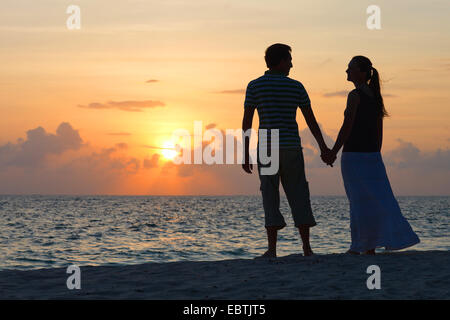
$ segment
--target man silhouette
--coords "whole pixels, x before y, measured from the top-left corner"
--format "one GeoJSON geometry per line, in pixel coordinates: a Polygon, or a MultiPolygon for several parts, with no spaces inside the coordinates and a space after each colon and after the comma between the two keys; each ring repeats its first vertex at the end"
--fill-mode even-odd
{"type": "MultiPolygon", "coordinates": [[[[303,154],[296,119],[296,111],[299,106],[308,126],[316,140],[323,155],[330,152],[324,141],[323,137],[312,110],[309,97],[303,85],[298,81],[288,77],[290,69],[293,67],[290,46],[278,43],[266,48],[265,57],[266,64],[269,69],[260,77],[248,83],[244,105],[244,114],[242,128],[244,132],[251,128],[255,109],[257,109],[260,121],[258,129],[267,129],[268,133],[267,141],[258,141],[258,151],[257,160],[265,217],[265,224],[268,240],[268,249],[261,257],[265,258],[276,257],[277,231],[287,226],[279,209],[280,204],[279,185],[280,178],[289,204],[295,225],[298,229],[303,243],[303,250],[305,257],[313,254],[309,240],[309,228],[316,225],[311,208],[309,188],[305,175],[303,154]],[[261,143],[270,144],[270,129],[279,129],[279,169],[277,173],[272,175],[261,175],[261,167],[266,167],[260,161],[259,148],[261,143]]],[[[249,136],[244,136],[244,144],[245,148],[243,170],[251,174],[253,169],[249,155],[249,136]]],[[[269,145],[266,150],[270,150],[269,145]]]]}

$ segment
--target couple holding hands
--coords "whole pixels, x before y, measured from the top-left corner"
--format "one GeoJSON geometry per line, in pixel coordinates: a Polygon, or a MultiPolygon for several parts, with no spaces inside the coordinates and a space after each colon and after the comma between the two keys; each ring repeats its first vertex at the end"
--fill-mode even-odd
{"type": "MultiPolygon", "coordinates": [[[[273,175],[261,175],[260,168],[264,166],[260,163],[258,154],[258,172],[260,180],[268,242],[268,249],[260,258],[276,258],[277,231],[287,226],[279,209],[280,204],[279,185],[280,179],[292,213],[295,225],[299,230],[305,257],[313,254],[309,240],[309,229],[316,225],[311,207],[308,181],[306,180],[303,154],[296,119],[296,109],[300,108],[308,126],[316,140],[321,151],[321,159],[332,167],[342,146],[341,171],[345,189],[350,205],[350,220],[351,244],[347,254],[375,254],[375,248],[383,247],[387,250],[397,250],[406,248],[421,242],[402,214],[389,182],[381,154],[383,131],[383,119],[387,114],[381,94],[378,72],[367,57],[357,55],[351,59],[346,70],[347,80],[353,83],[355,87],[348,95],[343,123],[333,147],[329,149],[326,145],[312,110],[309,97],[301,82],[287,77],[292,66],[291,48],[287,45],[278,43],[266,48],[265,59],[268,69],[264,75],[248,83],[244,105],[243,132],[252,127],[252,121],[255,109],[259,112],[259,129],[279,129],[279,171],[273,175]]],[[[249,160],[249,142],[247,137],[245,143],[245,160],[243,166],[244,171],[251,174],[253,167],[249,160]]],[[[270,143],[270,133],[267,141],[257,143],[270,143]]]]}

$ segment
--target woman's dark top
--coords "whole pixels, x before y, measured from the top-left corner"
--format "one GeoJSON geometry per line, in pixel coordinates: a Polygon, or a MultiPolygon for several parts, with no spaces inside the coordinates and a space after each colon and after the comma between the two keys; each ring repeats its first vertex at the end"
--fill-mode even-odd
{"type": "Polygon", "coordinates": [[[370,96],[361,89],[356,89],[360,98],[351,132],[346,142],[344,143],[343,152],[379,152],[381,148],[378,137],[378,130],[382,129],[377,127],[381,116],[380,109],[377,105],[375,98],[370,96]]]}

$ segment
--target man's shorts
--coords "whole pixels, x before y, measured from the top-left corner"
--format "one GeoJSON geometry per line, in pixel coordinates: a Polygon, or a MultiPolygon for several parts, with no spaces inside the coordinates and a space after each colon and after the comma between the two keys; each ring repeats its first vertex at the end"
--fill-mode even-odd
{"type": "Polygon", "coordinates": [[[310,201],[309,185],[306,179],[305,173],[303,152],[301,147],[289,149],[279,149],[279,169],[277,173],[273,175],[261,175],[261,167],[270,166],[270,164],[264,165],[260,164],[259,152],[258,155],[258,174],[261,182],[260,189],[262,193],[264,211],[265,213],[265,226],[287,226],[279,208],[280,204],[279,184],[280,179],[289,204],[296,228],[301,225],[315,226],[316,224],[312,211],[310,201]]]}

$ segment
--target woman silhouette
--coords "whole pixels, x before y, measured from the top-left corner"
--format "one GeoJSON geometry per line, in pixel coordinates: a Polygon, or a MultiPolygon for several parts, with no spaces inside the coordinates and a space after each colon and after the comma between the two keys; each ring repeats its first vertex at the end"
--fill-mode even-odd
{"type": "Polygon", "coordinates": [[[345,189],[350,205],[351,246],[347,253],[358,254],[362,252],[369,254],[375,254],[375,248],[384,247],[388,250],[397,250],[412,246],[420,242],[418,237],[402,214],[391,188],[380,151],[381,151],[383,132],[383,118],[388,115],[385,109],[380,90],[379,75],[369,59],[363,56],[355,56],[351,60],[346,71],[348,76],[347,80],[355,84],[355,89],[348,94],[347,107],[344,114],[344,121],[335,144],[330,153],[324,154],[322,158],[329,165],[336,159],[336,155],[342,146],[341,168],[345,189]]]}

